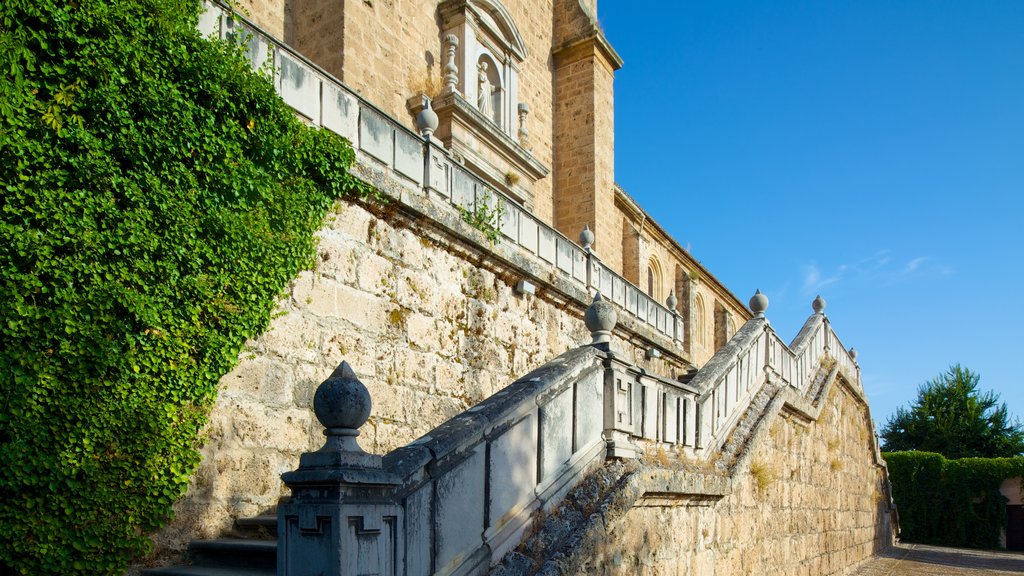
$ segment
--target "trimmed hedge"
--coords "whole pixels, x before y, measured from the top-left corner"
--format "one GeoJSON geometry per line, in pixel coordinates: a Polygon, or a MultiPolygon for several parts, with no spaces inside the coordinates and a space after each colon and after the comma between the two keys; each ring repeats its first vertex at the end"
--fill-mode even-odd
{"type": "Polygon", "coordinates": [[[1007,524],[1006,501],[998,489],[1005,479],[1024,476],[1024,457],[1006,458],[969,458],[950,460],[939,454],[915,451],[884,453],[893,490],[893,497],[899,512],[902,541],[958,547],[995,548],[999,546],[1000,532],[1007,524]]]}
{"type": "Polygon", "coordinates": [[[239,47],[203,39],[197,32],[198,0],[4,0],[0,10],[0,382],[0,572],[23,574],[117,574],[151,546],[146,534],[165,523],[199,461],[198,436],[212,404],[219,378],[235,365],[244,341],[264,330],[278,295],[315,254],[314,234],[333,198],[368,194],[368,189],[346,174],[354,155],[344,139],[304,126],[274,92],[268,79],[252,73],[239,47]]]}

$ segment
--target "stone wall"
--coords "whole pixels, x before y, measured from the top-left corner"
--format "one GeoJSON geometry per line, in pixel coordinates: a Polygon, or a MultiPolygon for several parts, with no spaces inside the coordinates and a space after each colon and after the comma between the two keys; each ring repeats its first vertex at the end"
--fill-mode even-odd
{"type": "Polygon", "coordinates": [[[842,384],[829,389],[816,422],[783,412],[770,423],[769,433],[758,436],[732,476],[730,493],[717,502],[697,499],[666,505],[666,499],[642,501],[605,529],[614,536],[602,542],[581,574],[659,575],[664,574],[813,576],[852,573],[859,563],[892,543],[888,527],[884,469],[877,464],[871,426],[863,396],[842,384]]]}
{"type": "MultiPolygon", "coordinates": [[[[234,518],[262,513],[275,506],[284,489],[278,475],[295,468],[300,453],[320,447],[324,438],[310,406],[314,389],[343,359],[348,361],[371,392],[375,408],[359,442],[367,450],[381,455],[406,444],[477,403],[553,357],[591,340],[582,320],[587,294],[556,275],[530,279],[538,286],[536,295],[518,295],[513,287],[530,271],[531,259],[514,245],[489,246],[480,234],[463,223],[453,208],[421,199],[418,210],[434,211],[429,218],[396,195],[390,205],[374,207],[338,202],[320,232],[316,269],[301,273],[283,298],[266,333],[248,344],[236,369],[222,378],[218,399],[210,418],[202,462],[183,501],[177,505],[177,518],[157,538],[159,552],[181,549],[189,539],[216,537],[230,532],[234,518]]],[[[651,372],[673,376],[688,370],[679,357],[644,358],[647,341],[625,335],[624,352],[651,372]]],[[[550,270],[550,265],[538,262],[536,270],[550,270]]]]}

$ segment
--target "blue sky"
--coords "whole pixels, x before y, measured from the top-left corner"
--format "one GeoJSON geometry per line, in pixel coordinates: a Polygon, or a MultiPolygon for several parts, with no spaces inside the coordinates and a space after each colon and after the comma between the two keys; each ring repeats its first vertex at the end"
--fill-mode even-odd
{"type": "Polygon", "coordinates": [[[767,315],[783,339],[790,340],[811,311],[810,302],[818,292],[830,302],[826,311],[844,344],[858,348],[863,381],[879,427],[899,405],[909,405],[919,385],[958,362],[981,374],[981,388],[996,390],[1014,415],[1024,419],[1024,337],[1024,189],[1024,0],[766,1],[705,0],[653,4],[604,0],[599,3],[600,20],[609,40],[626,62],[615,79],[616,181],[744,302],[758,287],[772,300],[767,315]]]}

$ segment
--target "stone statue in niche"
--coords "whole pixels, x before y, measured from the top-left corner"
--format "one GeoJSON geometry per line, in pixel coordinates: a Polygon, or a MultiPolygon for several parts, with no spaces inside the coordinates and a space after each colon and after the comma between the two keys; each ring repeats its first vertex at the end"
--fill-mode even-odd
{"type": "Polygon", "coordinates": [[[487,71],[489,64],[485,61],[480,61],[478,68],[478,95],[477,97],[478,111],[490,120],[494,120],[493,97],[493,88],[489,80],[487,71]]]}

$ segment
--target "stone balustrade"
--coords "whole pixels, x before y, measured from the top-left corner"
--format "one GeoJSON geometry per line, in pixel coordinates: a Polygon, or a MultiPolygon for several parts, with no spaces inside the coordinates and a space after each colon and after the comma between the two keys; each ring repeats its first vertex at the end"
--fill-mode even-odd
{"type": "Polygon", "coordinates": [[[245,48],[254,69],[268,71],[279,94],[305,121],[346,137],[357,151],[357,161],[386,167],[408,191],[471,212],[484,209],[500,211],[501,217],[498,223],[503,239],[551,266],[551,270],[583,289],[602,292],[621,307],[636,323],[673,340],[678,351],[682,352],[683,328],[679,315],[647,295],[638,287],[604,265],[596,254],[566,237],[459,164],[435,139],[415,133],[358,95],[328,73],[289,47],[223,6],[207,0],[198,26],[202,33],[213,37],[233,38],[245,48]]]}
{"type": "Polygon", "coordinates": [[[826,359],[835,358],[846,379],[860,388],[854,358],[842,348],[818,305],[790,347],[781,342],[763,315],[767,299],[751,307],[758,311],[689,383],[652,375],[617,354],[613,335],[619,309],[598,293],[584,317],[594,343],[566,352],[410,444],[381,457],[364,453],[353,440],[370,413],[370,395],[344,362],[318,389],[313,403],[316,414],[326,429],[327,441],[321,450],[303,455],[298,470],[282,475],[293,496],[279,507],[279,575],[320,574],[339,576],[369,573],[391,575],[474,574],[483,572],[517,545],[539,511],[548,512],[589,472],[609,458],[638,458],[646,447],[669,447],[706,461],[713,460],[755,395],[770,381],[804,392],[826,359]]]}
{"type": "Polygon", "coordinates": [[[779,338],[763,315],[767,302],[766,297],[760,310],[752,299],[751,307],[757,315],[743,325],[733,338],[713,356],[688,384],[700,391],[698,411],[699,429],[696,447],[706,453],[712,453],[724,443],[733,426],[746,410],[752,398],[770,378],[801,392],[806,391],[825,358],[837,363],[846,380],[862,391],[855,355],[843,347],[824,314],[825,302],[820,296],[813,303],[814,313],[804,324],[796,337],[788,346],[779,338]]]}

